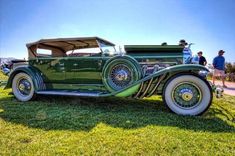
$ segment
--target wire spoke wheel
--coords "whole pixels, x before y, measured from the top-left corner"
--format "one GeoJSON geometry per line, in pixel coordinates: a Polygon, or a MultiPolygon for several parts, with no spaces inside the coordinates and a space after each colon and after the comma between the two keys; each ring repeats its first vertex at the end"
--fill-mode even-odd
{"type": "Polygon", "coordinates": [[[206,111],[209,107],[211,105],[212,97],[212,91],[210,86],[208,82],[205,80],[193,75],[178,75],[168,80],[164,88],[163,95],[163,99],[168,108],[175,113],[185,115],[199,115],[206,111]]]}
{"type": "Polygon", "coordinates": [[[115,88],[118,90],[118,89],[122,89],[123,87],[127,86],[131,83],[133,76],[132,71],[131,73],[131,69],[126,66],[122,64],[121,64],[114,66],[110,71],[109,75],[110,75],[109,79],[109,83],[115,88]]]}
{"type": "Polygon", "coordinates": [[[184,109],[191,109],[193,107],[197,106],[201,100],[202,94],[201,90],[194,84],[187,82],[183,82],[185,83],[181,83],[174,88],[172,92],[172,98],[175,104],[184,109]]]}

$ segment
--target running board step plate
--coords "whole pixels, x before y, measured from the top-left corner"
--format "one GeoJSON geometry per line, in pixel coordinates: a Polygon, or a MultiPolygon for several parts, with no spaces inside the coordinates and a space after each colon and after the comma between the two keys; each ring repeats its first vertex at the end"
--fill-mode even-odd
{"type": "Polygon", "coordinates": [[[70,96],[74,96],[89,97],[98,97],[103,93],[99,92],[90,93],[75,91],[39,91],[37,92],[36,93],[36,94],[51,95],[59,95],[70,96]]]}

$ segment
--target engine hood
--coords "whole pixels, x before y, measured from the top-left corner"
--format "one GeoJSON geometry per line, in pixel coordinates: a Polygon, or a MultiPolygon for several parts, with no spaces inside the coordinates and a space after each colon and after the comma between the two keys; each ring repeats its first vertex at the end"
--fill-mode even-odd
{"type": "Polygon", "coordinates": [[[125,45],[124,48],[127,54],[138,53],[182,53],[184,48],[183,46],[175,45],[168,45],[164,46],[158,45],[125,45]]]}

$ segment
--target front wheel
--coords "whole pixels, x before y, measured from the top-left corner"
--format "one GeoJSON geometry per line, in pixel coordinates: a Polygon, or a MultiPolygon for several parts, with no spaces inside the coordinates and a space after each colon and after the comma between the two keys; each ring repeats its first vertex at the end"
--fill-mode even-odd
{"type": "Polygon", "coordinates": [[[18,100],[21,101],[28,101],[34,98],[35,97],[34,88],[33,82],[31,78],[28,74],[22,72],[17,74],[16,74],[13,79],[12,85],[12,89],[13,93],[18,100]]]}
{"type": "Polygon", "coordinates": [[[212,91],[210,86],[208,82],[194,75],[177,75],[169,80],[166,84],[164,88],[163,95],[163,99],[168,108],[172,111],[177,114],[184,115],[199,115],[203,113],[208,109],[211,104],[213,95],[212,96],[212,91]]]}

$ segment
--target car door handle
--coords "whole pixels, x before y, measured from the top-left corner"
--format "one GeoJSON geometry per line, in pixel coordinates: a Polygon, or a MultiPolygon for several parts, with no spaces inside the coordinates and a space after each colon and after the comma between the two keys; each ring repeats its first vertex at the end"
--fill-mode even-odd
{"type": "Polygon", "coordinates": [[[76,63],[74,63],[73,66],[78,66],[78,64],[76,63]]]}
{"type": "Polygon", "coordinates": [[[59,63],[60,66],[64,66],[64,63],[59,63]]]}

